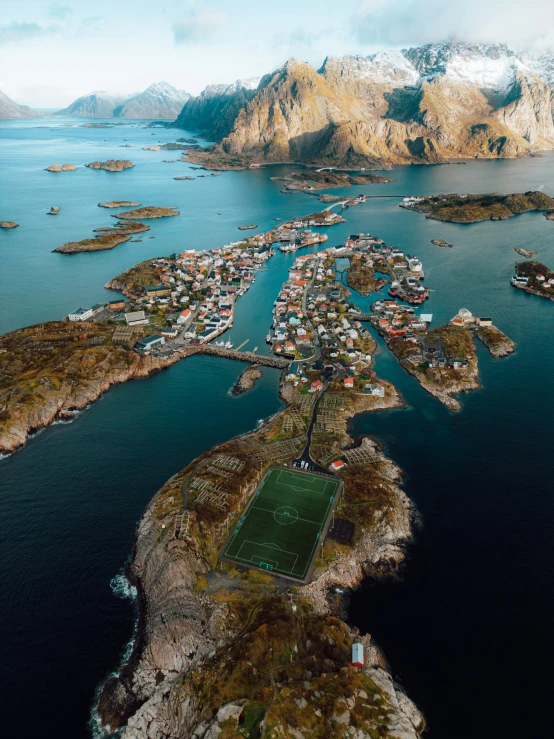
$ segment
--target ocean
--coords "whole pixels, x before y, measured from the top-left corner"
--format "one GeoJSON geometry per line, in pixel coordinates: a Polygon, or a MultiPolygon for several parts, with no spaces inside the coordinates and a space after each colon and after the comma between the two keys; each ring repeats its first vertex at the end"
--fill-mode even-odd
{"type": "MultiPolygon", "coordinates": [[[[391,670],[426,715],[431,739],[488,739],[492,736],[537,738],[545,736],[551,692],[550,662],[554,654],[552,579],[554,511],[551,457],[554,446],[554,305],[510,287],[516,245],[537,250],[538,259],[554,267],[554,224],[535,212],[504,221],[463,226],[436,222],[398,207],[398,198],[370,200],[345,212],[346,223],[329,229],[327,246],[341,244],[350,233],[370,232],[422,259],[431,296],[425,307],[436,327],[462,307],[489,317],[516,342],[516,355],[496,362],[479,346],[481,390],[462,397],[463,411],[452,415],[403,371],[379,339],[376,372],[395,384],[409,405],[408,409],[360,416],[352,422],[352,433],[374,435],[406,473],[405,490],[421,512],[423,523],[399,583],[365,584],[350,599],[350,621],[377,640],[391,662],[391,670]],[[429,241],[440,237],[454,244],[454,249],[437,248],[429,241]]],[[[213,445],[246,431],[280,408],[277,371],[267,369],[254,390],[235,399],[228,392],[244,367],[239,363],[198,356],[182,362],[146,380],[116,387],[70,424],[57,424],[32,438],[25,449],[0,462],[0,623],[4,637],[0,697],[4,728],[8,735],[75,738],[90,736],[89,720],[97,686],[118,664],[133,634],[134,606],[117,577],[131,553],[135,527],[147,503],[167,478],[213,445]]],[[[143,151],[142,146],[189,137],[191,132],[146,127],[142,122],[110,128],[82,128],[80,119],[41,119],[0,123],[1,218],[21,223],[18,229],[0,232],[0,331],[62,317],[70,311],[117,295],[103,289],[105,282],[139,261],[189,248],[206,249],[241,238],[237,226],[254,222],[264,231],[276,221],[318,210],[317,199],[307,194],[281,194],[279,183],[268,179],[292,170],[283,166],[204,177],[181,161],[176,151],[143,151]],[[72,255],[50,253],[64,242],[89,237],[93,229],[112,223],[111,212],[96,205],[108,199],[132,199],[144,205],[176,206],[181,216],[152,222],[141,243],[125,243],[110,251],[72,255]],[[83,168],[87,161],[129,157],[136,167],[116,174],[83,168]],[[47,165],[66,162],[79,166],[76,172],[45,173],[47,165]],[[59,216],[45,215],[52,204],[62,207],[59,216]],[[182,173],[198,177],[192,181],[174,181],[182,173]]],[[[528,159],[430,167],[412,166],[393,170],[394,183],[355,187],[336,194],[435,194],[443,192],[515,192],[541,188],[554,195],[553,155],[528,159]]],[[[231,340],[264,350],[274,300],[295,256],[277,253],[238,305],[231,340]]],[[[354,296],[362,308],[372,300],[354,296]]]]}

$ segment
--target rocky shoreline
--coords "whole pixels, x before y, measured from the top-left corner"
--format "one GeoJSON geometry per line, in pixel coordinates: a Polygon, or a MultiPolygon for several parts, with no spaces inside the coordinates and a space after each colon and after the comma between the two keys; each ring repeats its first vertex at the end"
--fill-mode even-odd
{"type": "MultiPolygon", "coordinates": [[[[227,527],[202,520],[202,510],[188,511],[187,536],[182,536],[185,480],[201,465],[208,465],[215,454],[250,455],[249,449],[264,444],[265,435],[280,423],[286,409],[275,414],[258,429],[212,449],[169,480],[150,503],[138,527],[129,578],[139,591],[138,637],[130,661],[104,684],[97,709],[104,731],[118,730],[124,739],[163,739],[178,736],[215,737],[223,730],[236,732],[229,736],[248,736],[239,730],[251,708],[258,706],[260,734],[272,726],[272,737],[299,737],[315,725],[335,726],[335,737],[351,736],[353,724],[360,739],[375,736],[417,739],[426,726],[423,716],[390,675],[382,655],[368,635],[362,637],[337,616],[336,588],[355,589],[365,577],[379,578],[397,576],[418,519],[415,509],[399,486],[401,472],[395,464],[381,455],[376,443],[366,438],[360,444],[380,457],[374,484],[387,490],[382,506],[377,506],[371,527],[361,531],[352,547],[338,547],[330,542],[326,560],[309,585],[296,587],[260,573],[240,573],[223,562],[216,571],[219,550],[227,534],[227,527]],[[360,639],[366,646],[367,663],[361,674],[347,668],[349,642],[360,639]],[[292,638],[294,647],[284,663],[276,652],[292,638]],[[379,712],[370,711],[367,702],[369,693],[379,712]],[[359,714],[361,696],[367,709],[359,714]]],[[[249,469],[244,475],[251,495],[265,470],[249,469]]],[[[375,404],[375,409],[403,405],[396,391],[375,404]]],[[[366,398],[347,418],[365,409],[366,398]]],[[[281,383],[287,402],[291,391],[281,383]]]]}
{"type": "Polygon", "coordinates": [[[69,420],[74,416],[74,412],[83,410],[95,402],[114,385],[123,383],[131,379],[143,379],[177,362],[182,357],[177,354],[161,358],[150,356],[141,356],[127,351],[125,359],[130,358],[130,362],[124,361],[110,370],[105,370],[100,377],[92,377],[75,388],[71,381],[63,382],[59,387],[42,389],[42,402],[28,407],[24,406],[10,409],[9,425],[3,421],[0,431],[0,454],[10,454],[16,452],[24,446],[30,436],[60,420],[69,420]]]}
{"type": "Polygon", "coordinates": [[[475,332],[477,336],[487,348],[494,359],[503,358],[515,352],[515,342],[508,337],[499,329],[492,324],[491,326],[479,329],[475,332]]]}
{"type": "Polygon", "coordinates": [[[251,390],[255,385],[256,381],[263,376],[263,372],[259,365],[254,364],[246,368],[239,377],[231,390],[231,395],[237,397],[251,390]]]}

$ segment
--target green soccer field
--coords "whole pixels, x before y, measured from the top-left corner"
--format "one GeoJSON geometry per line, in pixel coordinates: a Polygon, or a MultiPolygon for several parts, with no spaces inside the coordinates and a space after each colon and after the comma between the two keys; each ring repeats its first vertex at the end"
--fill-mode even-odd
{"type": "Polygon", "coordinates": [[[300,580],[305,579],[334,505],[340,481],[309,473],[274,467],[269,470],[254,496],[252,503],[239,521],[222,554],[223,558],[300,580]]]}

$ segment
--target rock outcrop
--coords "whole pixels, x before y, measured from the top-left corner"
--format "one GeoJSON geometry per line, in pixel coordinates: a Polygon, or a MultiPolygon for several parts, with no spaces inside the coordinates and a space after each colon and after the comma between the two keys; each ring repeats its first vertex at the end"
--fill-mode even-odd
{"type": "Polygon", "coordinates": [[[74,171],[78,168],[71,164],[67,163],[62,165],[56,164],[51,165],[47,167],[45,171],[53,172],[55,173],[69,171],[74,171]]]}
{"type": "Polygon", "coordinates": [[[0,228],[5,229],[14,229],[19,227],[19,224],[13,221],[0,221],[0,228]]]}
{"type": "Polygon", "coordinates": [[[134,165],[130,160],[107,160],[103,162],[95,161],[84,165],[87,167],[94,169],[100,169],[111,172],[120,172],[126,169],[131,169],[134,165]]]}

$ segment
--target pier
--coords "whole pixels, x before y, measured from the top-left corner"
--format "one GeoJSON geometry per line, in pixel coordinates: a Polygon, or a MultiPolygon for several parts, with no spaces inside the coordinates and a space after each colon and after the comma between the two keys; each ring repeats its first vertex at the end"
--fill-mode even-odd
{"type": "Polygon", "coordinates": [[[202,354],[222,357],[254,364],[280,369],[285,369],[289,367],[291,360],[281,357],[274,357],[259,355],[257,353],[249,351],[239,351],[235,349],[228,349],[210,344],[199,344],[186,346],[182,351],[184,358],[196,354],[202,354]]]}

